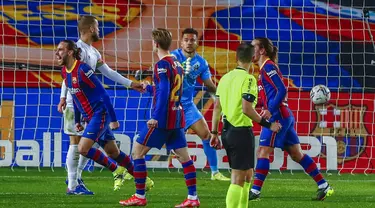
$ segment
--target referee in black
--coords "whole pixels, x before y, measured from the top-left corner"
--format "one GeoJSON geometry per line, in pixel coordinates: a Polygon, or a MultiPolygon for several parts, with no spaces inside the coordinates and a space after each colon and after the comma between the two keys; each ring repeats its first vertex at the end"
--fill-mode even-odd
{"type": "Polygon", "coordinates": [[[220,145],[220,141],[218,138],[218,129],[221,113],[223,116],[223,122],[222,139],[223,145],[227,153],[229,164],[232,169],[231,180],[231,184],[228,190],[226,198],[226,208],[248,207],[248,198],[251,178],[253,174],[254,162],[254,136],[252,130],[252,120],[267,128],[277,132],[282,127],[277,123],[271,123],[262,117],[254,110],[257,102],[258,92],[257,82],[254,76],[248,73],[252,64],[253,46],[249,43],[243,43],[238,46],[236,53],[238,66],[223,76],[218,85],[216,93],[217,98],[215,103],[212,121],[212,128],[211,145],[217,149],[220,145]]]}

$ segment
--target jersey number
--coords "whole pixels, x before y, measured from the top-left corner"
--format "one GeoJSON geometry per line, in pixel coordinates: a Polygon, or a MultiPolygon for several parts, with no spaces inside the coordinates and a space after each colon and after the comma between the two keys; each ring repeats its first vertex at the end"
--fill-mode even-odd
{"type": "Polygon", "coordinates": [[[178,98],[181,96],[176,93],[180,90],[182,82],[180,74],[176,74],[174,81],[174,86],[171,93],[171,98],[170,100],[174,102],[176,102],[180,99],[178,98]]]}

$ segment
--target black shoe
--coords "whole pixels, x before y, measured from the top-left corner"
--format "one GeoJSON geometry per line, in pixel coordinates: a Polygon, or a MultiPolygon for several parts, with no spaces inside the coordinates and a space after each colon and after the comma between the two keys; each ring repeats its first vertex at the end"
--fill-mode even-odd
{"type": "Polygon", "coordinates": [[[256,194],[251,191],[250,190],[249,197],[249,201],[260,201],[260,193],[258,194],[256,194]]]}
{"type": "Polygon", "coordinates": [[[326,197],[333,195],[334,191],[333,188],[328,185],[326,188],[322,188],[317,190],[317,193],[316,198],[312,198],[315,200],[317,200],[321,201],[325,200],[326,197]]]}

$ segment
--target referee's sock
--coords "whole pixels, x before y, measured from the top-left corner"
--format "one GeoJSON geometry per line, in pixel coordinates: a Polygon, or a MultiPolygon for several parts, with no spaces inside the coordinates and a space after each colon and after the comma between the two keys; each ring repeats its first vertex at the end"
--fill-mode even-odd
{"type": "Polygon", "coordinates": [[[226,197],[226,207],[229,208],[236,208],[240,207],[242,194],[244,188],[239,185],[235,184],[230,184],[226,197]]]}
{"type": "Polygon", "coordinates": [[[240,202],[240,206],[239,207],[247,208],[248,206],[249,198],[249,194],[250,186],[251,184],[247,182],[245,182],[243,188],[240,202]]]}
{"type": "Polygon", "coordinates": [[[255,172],[255,176],[252,188],[251,189],[252,192],[256,194],[259,194],[263,185],[265,179],[268,174],[270,166],[270,162],[268,158],[258,158],[255,172]]]}
{"type": "Polygon", "coordinates": [[[208,140],[202,140],[203,144],[203,146],[204,152],[207,158],[208,162],[209,163],[212,174],[214,174],[218,172],[218,161],[217,154],[216,150],[212,147],[210,145],[210,139],[206,139],[208,140]]]}

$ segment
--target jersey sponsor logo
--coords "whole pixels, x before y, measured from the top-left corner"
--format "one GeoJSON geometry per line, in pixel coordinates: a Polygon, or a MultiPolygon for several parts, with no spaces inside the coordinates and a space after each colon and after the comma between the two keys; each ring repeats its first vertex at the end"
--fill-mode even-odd
{"type": "Polygon", "coordinates": [[[267,74],[270,78],[275,75],[277,74],[276,70],[272,70],[269,72],[267,72],[267,74]]]}
{"type": "Polygon", "coordinates": [[[89,71],[85,73],[85,74],[87,78],[91,77],[94,73],[94,71],[90,69],[89,71]]]}
{"type": "Polygon", "coordinates": [[[167,69],[165,68],[158,68],[157,70],[158,74],[165,73],[167,72],[167,69]]]}
{"type": "Polygon", "coordinates": [[[68,88],[68,89],[71,94],[75,94],[81,92],[80,88],[68,88]]]}

